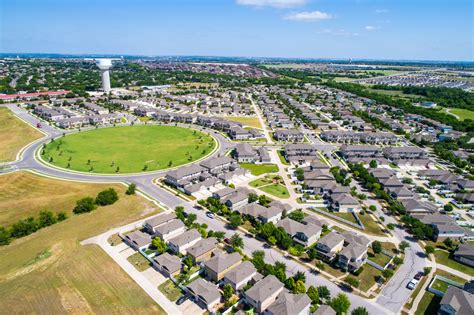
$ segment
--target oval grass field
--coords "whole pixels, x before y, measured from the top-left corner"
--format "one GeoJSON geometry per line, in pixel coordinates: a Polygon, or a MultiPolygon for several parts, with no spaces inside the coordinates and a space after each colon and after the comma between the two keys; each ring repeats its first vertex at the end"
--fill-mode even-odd
{"type": "Polygon", "coordinates": [[[212,152],[216,145],[216,141],[209,135],[193,129],[172,126],[143,125],[139,126],[129,126],[104,128],[81,132],[56,139],[52,142],[47,144],[41,154],[44,160],[56,166],[77,171],[98,173],[117,174],[159,170],[186,164],[204,157],[212,152]]]}

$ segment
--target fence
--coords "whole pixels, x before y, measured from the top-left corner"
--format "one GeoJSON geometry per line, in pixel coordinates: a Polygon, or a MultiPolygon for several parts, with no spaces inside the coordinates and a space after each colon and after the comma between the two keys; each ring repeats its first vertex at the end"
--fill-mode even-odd
{"type": "Polygon", "coordinates": [[[435,282],[437,280],[441,281],[453,286],[457,287],[461,289],[463,288],[463,285],[450,279],[444,277],[439,275],[435,275],[435,276],[430,283],[427,290],[428,291],[440,297],[443,297],[445,293],[445,292],[435,289],[432,286],[435,282]]]}

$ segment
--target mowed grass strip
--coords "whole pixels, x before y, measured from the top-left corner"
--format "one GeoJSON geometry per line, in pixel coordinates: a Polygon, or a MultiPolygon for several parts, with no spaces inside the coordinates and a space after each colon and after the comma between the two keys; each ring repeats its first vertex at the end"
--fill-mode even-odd
{"type": "Polygon", "coordinates": [[[193,129],[172,126],[142,125],[140,126],[129,126],[105,128],[82,132],[62,137],[47,145],[44,151],[43,158],[57,166],[83,172],[106,173],[131,173],[164,169],[185,164],[204,157],[210,153],[216,147],[216,141],[209,135],[193,129]]]}
{"type": "MultiPolygon", "coordinates": [[[[15,240],[9,245],[0,247],[0,304],[4,313],[9,314],[59,314],[63,313],[82,314],[122,314],[126,313],[149,314],[166,314],[102,249],[95,245],[80,245],[80,241],[114,228],[150,215],[159,211],[152,203],[137,195],[131,196],[124,195],[126,187],[118,185],[108,185],[117,190],[120,198],[115,204],[99,208],[90,213],[70,216],[67,220],[41,230],[26,237],[15,240]]],[[[63,182],[53,179],[46,179],[50,182],[45,184],[53,189],[63,182]]],[[[8,177],[0,176],[3,186],[8,177]]],[[[25,191],[23,199],[28,200],[29,192],[25,191]]],[[[87,195],[88,191],[84,190],[81,195],[87,195]]],[[[58,195],[62,192],[58,189],[58,195]]]]}
{"type": "Polygon", "coordinates": [[[16,159],[16,156],[21,149],[28,144],[44,136],[38,131],[33,128],[19,119],[7,108],[2,107],[0,110],[0,162],[11,161],[16,159]]]}
{"type": "Polygon", "coordinates": [[[243,168],[248,169],[251,173],[253,175],[258,176],[267,173],[275,173],[279,170],[277,165],[275,164],[263,164],[243,163],[239,163],[239,165],[243,168]]]}
{"type": "Polygon", "coordinates": [[[231,121],[239,122],[243,124],[245,126],[254,127],[252,128],[262,129],[262,127],[260,121],[257,117],[237,116],[225,116],[224,119],[231,121]]]}

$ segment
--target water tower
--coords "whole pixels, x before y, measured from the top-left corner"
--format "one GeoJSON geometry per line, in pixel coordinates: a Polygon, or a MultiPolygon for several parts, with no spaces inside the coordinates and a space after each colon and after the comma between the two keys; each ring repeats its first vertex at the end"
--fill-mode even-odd
{"type": "Polygon", "coordinates": [[[93,59],[89,58],[84,59],[87,61],[94,61],[100,70],[101,72],[102,88],[105,93],[109,93],[111,91],[110,76],[110,68],[113,66],[112,61],[115,60],[121,60],[117,58],[95,58],[93,59]]]}

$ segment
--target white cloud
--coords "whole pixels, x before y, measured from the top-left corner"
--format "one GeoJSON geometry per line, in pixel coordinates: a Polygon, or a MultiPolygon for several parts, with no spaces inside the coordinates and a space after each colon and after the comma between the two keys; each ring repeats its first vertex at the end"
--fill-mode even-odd
{"type": "Polygon", "coordinates": [[[376,26],[367,25],[366,27],[365,25],[365,30],[370,31],[374,31],[380,29],[380,27],[376,26]]]}
{"type": "Polygon", "coordinates": [[[284,19],[289,20],[300,21],[304,21],[308,22],[315,21],[331,19],[333,17],[329,14],[324,12],[318,11],[302,11],[304,12],[299,12],[291,13],[285,16],[284,19]]]}
{"type": "Polygon", "coordinates": [[[322,34],[334,36],[347,36],[345,37],[354,36],[359,36],[359,34],[357,33],[350,32],[343,29],[336,30],[328,29],[324,29],[322,30],[317,32],[317,34],[322,34]]]}
{"type": "Polygon", "coordinates": [[[376,9],[374,12],[377,14],[384,14],[389,12],[389,10],[385,9],[376,9]]]}
{"type": "Polygon", "coordinates": [[[270,7],[283,8],[295,7],[305,5],[307,2],[307,0],[237,0],[237,4],[242,5],[261,7],[265,7],[266,6],[270,7]]]}

